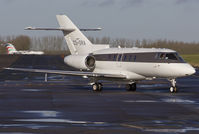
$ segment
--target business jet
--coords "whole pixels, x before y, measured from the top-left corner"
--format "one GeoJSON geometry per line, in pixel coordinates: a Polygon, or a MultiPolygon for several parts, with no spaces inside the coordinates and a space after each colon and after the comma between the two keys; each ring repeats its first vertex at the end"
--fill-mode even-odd
{"type": "MultiPolygon", "coordinates": [[[[25,30],[59,30],[63,32],[66,42],[71,53],[71,55],[65,57],[64,60],[65,63],[70,66],[80,70],[80,71],[49,70],[39,69],[12,68],[6,69],[13,70],[33,72],[48,73],[67,75],[81,76],[84,78],[88,78],[92,87],[94,91],[102,91],[103,85],[99,82],[104,80],[113,82],[117,83],[126,84],[126,89],[129,91],[136,91],[136,82],[143,80],[152,80],[158,78],[163,78],[168,79],[171,83],[170,92],[175,94],[178,90],[176,83],[176,78],[183,77],[191,75],[195,73],[195,69],[189,64],[184,61],[176,51],[168,49],[146,48],[112,48],[108,45],[97,44],[92,44],[81,31],[88,31],[93,29],[81,29],[77,28],[75,24],[65,15],[56,15],[60,28],[35,28],[29,27],[25,30]]],[[[98,28],[93,30],[99,30],[98,28]]]]}
{"type": "Polygon", "coordinates": [[[15,47],[13,47],[15,46],[10,43],[4,43],[6,44],[1,44],[1,46],[6,47],[7,51],[7,54],[15,54],[30,55],[41,55],[45,53],[41,51],[17,51],[15,47]]]}

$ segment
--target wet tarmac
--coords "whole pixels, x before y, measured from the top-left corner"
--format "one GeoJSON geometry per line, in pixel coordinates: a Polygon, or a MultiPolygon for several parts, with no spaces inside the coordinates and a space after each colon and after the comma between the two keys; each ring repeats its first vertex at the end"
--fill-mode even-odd
{"type": "MultiPolygon", "coordinates": [[[[0,75],[5,77],[1,77],[0,86],[0,134],[63,134],[67,133],[78,134],[147,134],[157,134],[161,133],[166,134],[199,134],[199,72],[194,76],[177,79],[179,89],[179,93],[173,94],[169,93],[169,84],[166,80],[149,81],[145,81],[138,84],[137,92],[126,92],[123,85],[116,85],[108,83],[104,85],[104,90],[101,92],[93,92],[90,86],[87,85],[88,81],[85,79],[77,77],[50,75],[48,77],[48,82],[44,82],[44,74],[35,74],[16,72],[3,71],[0,75]]],[[[15,67],[20,60],[19,60],[11,65],[15,67]]]]}

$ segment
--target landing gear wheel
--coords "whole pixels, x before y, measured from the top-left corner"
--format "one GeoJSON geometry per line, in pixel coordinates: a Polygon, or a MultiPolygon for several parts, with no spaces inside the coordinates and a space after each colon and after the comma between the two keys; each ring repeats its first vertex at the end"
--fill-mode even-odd
{"type": "Polygon", "coordinates": [[[100,83],[94,83],[92,87],[93,87],[93,91],[102,91],[103,87],[104,86],[100,83]]]}
{"type": "Polygon", "coordinates": [[[174,86],[170,87],[170,92],[173,93],[177,93],[178,92],[177,87],[172,87],[174,86]]]}
{"type": "Polygon", "coordinates": [[[178,91],[177,87],[174,87],[174,92],[177,93],[178,91]]]}
{"type": "Polygon", "coordinates": [[[176,86],[176,80],[175,79],[171,79],[170,81],[172,86],[170,88],[170,92],[173,93],[177,93],[178,91],[177,87],[176,86]]]}
{"type": "Polygon", "coordinates": [[[132,88],[131,84],[127,84],[126,86],[126,90],[129,91],[131,91],[131,86],[132,88]]]}
{"type": "Polygon", "coordinates": [[[97,83],[95,83],[94,85],[93,83],[92,89],[93,87],[93,91],[98,91],[98,87],[99,88],[97,83]]]}
{"type": "Polygon", "coordinates": [[[173,93],[174,93],[174,87],[170,87],[170,92],[173,93]]]}
{"type": "Polygon", "coordinates": [[[98,83],[98,91],[102,91],[103,87],[102,83],[98,83]]]}
{"type": "Polygon", "coordinates": [[[126,86],[126,90],[129,91],[136,91],[136,86],[137,88],[136,83],[132,83],[134,84],[127,84],[126,86]]]}
{"type": "Polygon", "coordinates": [[[133,82],[131,91],[136,91],[137,87],[136,83],[134,83],[133,82]]]}

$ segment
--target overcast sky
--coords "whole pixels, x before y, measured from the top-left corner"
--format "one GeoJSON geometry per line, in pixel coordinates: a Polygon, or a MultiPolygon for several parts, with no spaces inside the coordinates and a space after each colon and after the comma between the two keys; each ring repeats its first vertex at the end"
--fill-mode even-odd
{"type": "Polygon", "coordinates": [[[16,35],[23,34],[33,36],[58,35],[62,35],[61,32],[23,31],[24,27],[31,26],[58,27],[58,25],[55,16],[57,14],[65,14],[69,16],[78,27],[85,28],[90,28],[101,27],[104,29],[100,32],[92,32],[86,33],[86,35],[99,37],[108,36],[115,38],[126,38],[135,40],[138,39],[152,39],[150,40],[163,39],[191,42],[195,41],[199,43],[199,0],[0,0],[0,36],[9,35],[16,35]]]}

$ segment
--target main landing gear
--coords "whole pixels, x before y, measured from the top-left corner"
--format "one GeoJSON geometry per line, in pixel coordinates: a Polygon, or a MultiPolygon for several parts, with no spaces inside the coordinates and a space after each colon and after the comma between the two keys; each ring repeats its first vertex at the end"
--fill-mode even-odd
{"type": "Polygon", "coordinates": [[[176,86],[176,80],[175,79],[171,79],[170,81],[171,83],[170,92],[173,93],[177,93],[178,91],[177,87],[176,86]]]}
{"type": "MultiPolygon", "coordinates": [[[[102,83],[95,83],[93,84],[92,85],[93,91],[97,92],[98,90],[98,92],[102,91],[103,87],[102,83]]],[[[126,86],[126,90],[129,91],[136,91],[137,85],[136,87],[136,83],[131,83],[133,84],[127,84],[126,86]]]]}
{"type": "Polygon", "coordinates": [[[103,87],[102,83],[95,83],[91,86],[93,87],[93,91],[102,91],[103,87]]]}
{"type": "Polygon", "coordinates": [[[127,84],[126,86],[126,90],[129,91],[136,91],[137,85],[136,87],[136,83],[131,83],[133,84],[127,84]]]}

